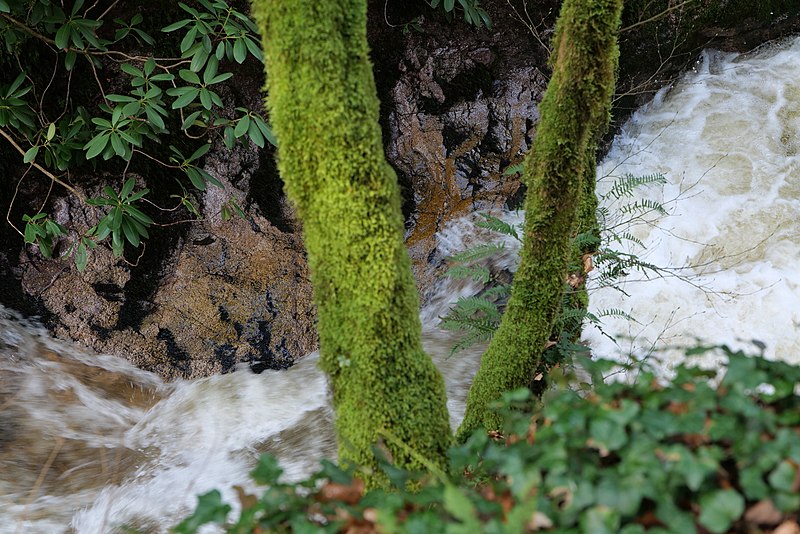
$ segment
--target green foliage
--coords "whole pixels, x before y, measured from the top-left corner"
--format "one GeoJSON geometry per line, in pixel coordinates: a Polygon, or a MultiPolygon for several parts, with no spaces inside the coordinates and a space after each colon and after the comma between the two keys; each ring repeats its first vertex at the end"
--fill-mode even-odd
{"type": "MultiPolygon", "coordinates": [[[[650,199],[634,199],[643,189],[654,184],[665,184],[667,179],[660,174],[637,177],[628,175],[617,178],[608,193],[601,196],[603,203],[612,205],[598,207],[597,219],[600,224],[600,239],[594,231],[577,234],[573,239],[572,248],[578,250],[595,250],[592,257],[597,274],[586,281],[588,293],[600,287],[612,287],[623,293],[622,282],[635,270],[655,277],[664,271],[660,267],[645,261],[635,254],[626,253],[616,249],[616,245],[629,241],[644,249],[645,245],[626,229],[652,212],[667,213],[660,203],[650,199]]],[[[503,308],[511,290],[511,286],[497,281],[494,273],[482,262],[505,250],[502,242],[477,245],[448,258],[452,265],[445,274],[452,279],[470,278],[487,285],[487,289],[477,296],[460,298],[440,323],[440,328],[464,332],[464,336],[453,346],[452,354],[478,343],[490,340],[500,323],[503,308]]],[[[547,369],[557,363],[570,362],[574,354],[586,352],[586,347],[573,341],[587,324],[599,329],[604,335],[602,318],[607,317],[621,317],[634,322],[634,317],[619,309],[605,309],[591,314],[585,306],[575,307],[573,297],[581,291],[565,283],[560,307],[555,321],[553,344],[544,355],[547,369]]],[[[519,235],[522,230],[488,214],[480,214],[484,220],[477,222],[478,226],[521,241],[519,235]]],[[[509,168],[519,173],[519,166],[509,168]]],[[[577,266],[569,272],[581,269],[577,266]]]]}
{"type": "MultiPolygon", "coordinates": [[[[127,185],[127,170],[147,174],[136,166],[153,161],[183,173],[188,182],[201,191],[211,184],[221,188],[222,184],[200,168],[201,160],[215,139],[221,139],[229,149],[245,137],[261,148],[276,141],[261,112],[233,106],[223,100],[219,88],[234,76],[231,67],[249,59],[263,61],[255,25],[246,14],[222,0],[197,0],[166,8],[112,3],[105,12],[81,0],[66,5],[50,0],[3,0],[0,4],[0,41],[21,71],[0,75],[0,80],[14,80],[0,85],[0,134],[19,152],[21,163],[33,165],[49,179],[64,186],[90,206],[103,206],[115,201],[108,193],[88,200],[61,178],[91,173],[86,162],[121,160],[125,170],[119,180],[127,185]],[[161,160],[157,144],[190,145],[201,139],[202,144],[187,158],[172,146],[171,164],[161,160]],[[60,56],[51,73],[42,71],[40,51],[48,49],[60,56]],[[161,40],[152,33],[163,22],[155,17],[167,12],[172,16],[177,12],[185,17],[163,25],[161,40]],[[146,158],[137,163],[137,153],[146,158]],[[160,50],[153,50],[158,39],[160,50]]],[[[125,215],[115,227],[106,217],[87,235],[68,227],[61,237],[72,241],[68,249],[82,270],[87,249],[109,237],[115,255],[122,254],[124,241],[137,246],[153,221],[125,215]]],[[[35,224],[47,218],[38,216],[31,228],[40,228],[34,241],[27,240],[33,230],[26,230],[26,242],[38,244],[43,254],[49,257],[53,235],[35,224]]],[[[244,213],[232,199],[225,203],[223,218],[244,213]]],[[[184,195],[182,205],[195,205],[184,195]]]]}
{"type": "MultiPolygon", "coordinates": [[[[718,350],[729,362],[718,371],[678,364],[672,382],[664,382],[648,367],[628,368],[635,382],[603,381],[603,376],[619,368],[618,362],[581,360],[593,383],[550,391],[539,401],[526,390],[509,391],[495,406],[503,421],[502,431],[491,435],[477,430],[461,446],[450,448],[450,474],[422,475],[382,463],[395,485],[389,490],[364,491],[351,473],[326,462],[318,473],[296,485],[280,482],[280,470],[273,458],[263,458],[253,474],[258,483],[267,486],[260,498],[239,493],[243,512],[231,521],[219,516],[205,521],[223,525],[227,532],[313,532],[379,531],[384,532],[482,532],[493,533],[548,532],[637,533],[756,532],[757,525],[748,522],[744,512],[766,498],[784,519],[795,517],[800,501],[796,486],[800,467],[800,397],[794,390],[800,379],[800,368],[733,351],[724,346],[695,348],[689,355],[718,350]],[[406,490],[408,480],[418,481],[417,491],[406,490]]],[[[206,496],[192,517],[210,517],[223,504],[206,496]]]]}
{"type": "MultiPolygon", "coordinates": [[[[144,197],[150,190],[145,189],[134,192],[135,180],[131,178],[124,183],[119,195],[110,187],[106,186],[104,190],[105,196],[96,197],[86,200],[90,205],[99,206],[111,206],[110,211],[100,220],[98,224],[90,229],[87,235],[97,241],[101,241],[110,235],[112,239],[112,249],[115,256],[121,256],[125,240],[137,248],[142,239],[149,237],[147,229],[153,223],[152,219],[133,204],[144,197]]],[[[81,271],[81,264],[76,260],[81,271]]]]}
{"type": "Polygon", "coordinates": [[[49,258],[52,256],[53,248],[53,239],[66,235],[67,231],[63,226],[51,220],[47,213],[39,213],[33,216],[24,215],[23,220],[26,224],[24,234],[24,238],[26,243],[38,245],[41,252],[44,257],[49,258]]]}
{"type": "MultiPolygon", "coordinates": [[[[464,13],[464,21],[477,27],[485,26],[490,30],[492,27],[492,22],[486,11],[479,6],[479,0],[458,0],[458,4],[464,13]]],[[[456,0],[430,0],[430,5],[433,9],[440,7],[450,19],[456,8],[456,0]]]]}

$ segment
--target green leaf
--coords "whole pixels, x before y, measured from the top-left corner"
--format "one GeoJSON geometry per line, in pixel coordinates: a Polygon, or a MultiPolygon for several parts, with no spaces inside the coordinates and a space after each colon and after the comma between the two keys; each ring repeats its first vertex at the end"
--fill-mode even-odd
{"type": "Polygon", "coordinates": [[[24,238],[25,242],[31,244],[35,243],[37,236],[37,225],[28,223],[30,224],[26,224],[24,234],[24,238]]]}
{"type": "Polygon", "coordinates": [[[446,484],[443,495],[443,506],[446,511],[462,522],[463,526],[478,532],[482,529],[480,523],[477,519],[477,513],[474,505],[468,497],[457,487],[451,484],[446,484]]]}
{"type": "Polygon", "coordinates": [[[797,476],[797,469],[790,461],[782,461],[770,474],[768,477],[768,481],[771,487],[779,491],[792,492],[795,480],[797,476]]]}
{"type": "Polygon", "coordinates": [[[129,63],[122,63],[119,68],[124,72],[134,77],[144,78],[144,73],[129,63]]]}
{"type": "Polygon", "coordinates": [[[77,53],[73,51],[69,51],[65,56],[64,63],[66,71],[70,71],[73,69],[75,62],[77,58],[77,53]]]}
{"type": "MultiPolygon", "coordinates": [[[[126,205],[125,209],[128,214],[132,217],[136,219],[142,224],[146,227],[153,224],[153,220],[148,216],[132,205],[126,205]]],[[[147,189],[142,191],[146,193],[147,189]]],[[[140,192],[136,194],[138,195],[142,192],[140,192]]],[[[133,199],[136,195],[134,197],[130,197],[133,199]]]]}
{"type": "Polygon", "coordinates": [[[205,182],[200,174],[195,167],[186,167],[185,171],[191,182],[198,190],[202,191],[206,191],[206,186],[205,182]]]}
{"type": "Polygon", "coordinates": [[[122,157],[127,153],[126,147],[118,134],[112,133],[110,136],[111,145],[115,154],[118,156],[122,157]]]}
{"type": "Polygon", "coordinates": [[[194,161],[205,155],[209,151],[211,147],[211,143],[205,143],[198,148],[197,148],[187,160],[188,162],[194,161]]]}
{"type": "Polygon", "coordinates": [[[191,48],[194,42],[195,38],[197,34],[197,26],[192,26],[186,34],[182,40],[180,44],[180,50],[182,54],[191,48]]]}
{"type": "Polygon", "coordinates": [[[193,126],[195,122],[198,117],[202,112],[202,110],[199,110],[187,115],[182,124],[182,129],[186,130],[193,126]]]}
{"type": "Polygon", "coordinates": [[[179,96],[172,104],[172,109],[176,109],[183,108],[190,104],[194,102],[194,101],[200,93],[200,89],[187,87],[181,89],[188,89],[184,93],[179,96]]]}
{"type": "Polygon", "coordinates": [[[187,82],[199,85],[202,83],[197,73],[191,70],[181,69],[179,72],[179,76],[187,82]]]}
{"type": "Polygon", "coordinates": [[[213,80],[217,73],[218,65],[219,62],[215,56],[210,56],[203,72],[203,83],[206,85],[210,84],[211,80],[213,80]]]}
{"type": "Polygon", "coordinates": [[[251,121],[248,130],[248,134],[251,139],[258,147],[263,148],[264,146],[264,139],[262,134],[260,130],[256,125],[255,121],[251,121]]]}
{"type": "Polygon", "coordinates": [[[134,247],[138,247],[140,243],[139,235],[135,228],[133,227],[128,218],[123,218],[122,223],[122,227],[124,234],[126,238],[134,247]]]}
{"type": "Polygon", "coordinates": [[[75,250],[74,257],[74,261],[78,271],[83,272],[87,266],[88,260],[88,255],[86,246],[82,243],[79,243],[75,250]]]}
{"type": "Polygon", "coordinates": [[[202,88],[199,93],[201,105],[208,110],[212,110],[213,105],[210,92],[207,88],[202,88]]]}
{"type": "Polygon", "coordinates": [[[218,490],[213,490],[198,497],[198,503],[196,508],[192,515],[185,519],[172,530],[179,534],[194,534],[198,530],[200,526],[210,523],[221,524],[225,522],[231,510],[231,506],[222,502],[221,495],[218,490]]]}
{"type": "Polygon", "coordinates": [[[263,54],[261,50],[260,45],[248,37],[245,38],[245,43],[247,47],[249,52],[261,62],[263,63],[263,54]]]}
{"type": "Polygon", "coordinates": [[[596,534],[615,534],[619,532],[620,520],[618,512],[605,506],[595,506],[582,513],[580,519],[581,532],[596,534]]]}
{"type": "Polygon", "coordinates": [[[209,52],[205,50],[201,45],[194,54],[191,61],[190,65],[190,69],[196,72],[198,72],[203,68],[210,56],[209,52]]]}
{"type": "Polygon", "coordinates": [[[68,46],[70,38],[71,33],[71,29],[69,25],[65,24],[59,28],[55,36],[55,42],[56,46],[60,49],[64,49],[68,46]]]}
{"type": "Polygon", "coordinates": [[[4,0],[0,0],[0,12],[7,13],[11,12],[10,11],[10,7],[6,1],[4,0]]]}
{"type": "Polygon", "coordinates": [[[233,48],[233,54],[234,58],[237,63],[242,64],[246,58],[247,54],[247,49],[245,41],[246,37],[241,37],[235,41],[233,48]]]}
{"type": "Polygon", "coordinates": [[[135,182],[134,178],[129,178],[124,184],[122,189],[119,194],[120,198],[125,199],[130,195],[134,188],[135,182]]]}
{"type": "Polygon", "coordinates": [[[745,507],[745,502],[743,497],[739,493],[734,490],[719,490],[700,496],[700,514],[698,518],[699,523],[714,533],[720,534],[728,531],[729,527],[737,520],[741,517],[745,507]]]}
{"type": "Polygon", "coordinates": [[[454,0],[444,0],[443,6],[446,13],[447,11],[448,13],[452,11],[454,7],[454,0]]]}
{"type": "Polygon", "coordinates": [[[250,125],[250,119],[249,115],[245,115],[240,118],[236,125],[234,129],[234,135],[237,139],[244,135],[247,131],[250,125]]]}
{"type": "Polygon", "coordinates": [[[277,459],[273,456],[269,454],[263,454],[260,458],[258,464],[255,469],[251,471],[250,475],[256,483],[263,485],[270,485],[276,483],[283,472],[278,463],[277,459]]]}
{"type": "Polygon", "coordinates": [[[263,135],[272,145],[277,147],[277,141],[273,133],[270,128],[264,120],[259,116],[255,114],[254,119],[257,126],[263,135]]]}
{"type": "Polygon", "coordinates": [[[91,139],[82,149],[87,150],[86,154],[86,158],[90,159],[96,156],[102,152],[106,147],[109,141],[110,134],[106,133],[103,133],[91,139]]]}
{"type": "Polygon", "coordinates": [[[23,161],[24,163],[28,164],[34,161],[38,153],[39,149],[39,145],[34,145],[24,154],[23,161]]]}
{"type": "Polygon", "coordinates": [[[174,31],[183,27],[193,21],[190,19],[182,19],[163,28],[161,31],[167,33],[174,31]]]}

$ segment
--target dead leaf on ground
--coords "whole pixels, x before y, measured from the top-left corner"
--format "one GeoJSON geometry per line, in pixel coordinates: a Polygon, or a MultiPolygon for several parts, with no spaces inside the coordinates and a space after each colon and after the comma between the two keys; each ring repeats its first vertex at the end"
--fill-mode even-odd
{"type": "Polygon", "coordinates": [[[779,524],[783,518],[783,513],[779,511],[769,499],[764,499],[751,506],[746,512],[744,517],[747,522],[763,526],[771,526],[779,524]]]}
{"type": "Polygon", "coordinates": [[[797,522],[792,520],[788,520],[780,524],[773,532],[773,534],[800,534],[800,526],[797,522]]]}
{"type": "Polygon", "coordinates": [[[364,491],[364,482],[359,479],[354,479],[352,483],[348,485],[330,482],[324,485],[319,491],[316,497],[322,502],[326,502],[337,501],[352,505],[356,504],[360,501],[364,491]]]}

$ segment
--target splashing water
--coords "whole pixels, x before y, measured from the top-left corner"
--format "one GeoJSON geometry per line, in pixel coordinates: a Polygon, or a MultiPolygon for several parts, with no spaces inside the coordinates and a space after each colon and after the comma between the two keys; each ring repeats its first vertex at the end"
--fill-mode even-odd
{"type": "MultiPolygon", "coordinates": [[[[135,368],[120,358],[90,354],[50,338],[43,328],[0,307],[0,533],[48,533],[75,532],[82,534],[121,532],[124,526],[144,532],[165,532],[193,508],[197,495],[218,488],[227,502],[238,503],[233,486],[238,484],[254,492],[246,483],[259,455],[267,451],[278,458],[288,481],[303,478],[319,466],[319,460],[337,456],[327,381],[317,366],[318,354],[312,353],[287,370],[254,374],[245,367],[229,374],[167,384],[155,375],[135,368]]],[[[482,351],[480,346],[449,357],[454,335],[427,325],[423,333],[423,344],[445,377],[452,427],[456,427],[463,416],[466,394],[482,351]]],[[[422,312],[431,325],[460,296],[478,292],[474,284],[444,279],[437,285],[430,305],[422,312]]],[[[463,220],[458,228],[478,230],[463,220]]]]}
{"type": "MultiPolygon", "coordinates": [[[[628,249],[652,264],[669,268],[664,277],[650,280],[635,274],[620,288],[634,295],[630,299],[610,288],[592,294],[594,310],[621,308],[640,321],[607,320],[603,330],[618,338],[618,346],[595,331],[584,336],[597,356],[618,357],[620,351],[642,358],[659,346],[695,346],[698,339],[711,343],[726,343],[734,348],[755,352],[765,343],[765,356],[800,364],[800,269],[796,268],[800,255],[800,87],[797,83],[797,66],[800,61],[800,38],[777,45],[768,45],[746,56],[705,51],[693,72],[686,75],[673,87],[662,90],[653,102],[636,112],[617,137],[606,159],[598,168],[600,194],[609,190],[614,176],[664,173],[668,183],[658,190],[644,190],[643,196],[665,204],[669,215],[637,221],[629,230],[647,246],[628,249]]],[[[658,353],[666,370],[679,356],[679,349],[658,353]]]]}
{"type": "MultiPolygon", "coordinates": [[[[198,494],[217,488],[228,503],[237,503],[233,485],[244,483],[261,452],[276,454],[289,480],[301,478],[317,466],[319,459],[336,456],[326,379],[316,366],[316,354],[309,355],[288,371],[253,374],[244,369],[230,374],[168,384],[118,358],[88,354],[50,338],[40,327],[0,308],[0,533],[60,533],[97,534],[117,531],[124,525],[146,532],[165,532],[194,506],[198,494]]],[[[644,220],[630,230],[647,245],[646,251],[630,250],[676,275],[643,282],[633,279],[621,287],[633,295],[626,299],[611,288],[593,292],[594,309],[625,308],[641,323],[606,320],[604,331],[622,336],[618,346],[591,329],[585,336],[595,354],[614,357],[622,351],[645,356],[656,343],[693,344],[693,334],[715,343],[755,338],[767,344],[767,355],[800,362],[800,347],[794,333],[800,324],[800,276],[793,263],[800,257],[800,232],[795,222],[800,214],[800,171],[798,167],[800,92],[795,85],[795,66],[800,60],[800,40],[744,57],[707,52],[698,68],[633,116],[617,139],[599,175],[664,173],[670,183],[645,195],[666,204],[671,214],[659,220],[644,220]]],[[[448,359],[454,337],[434,327],[457,297],[477,294],[483,287],[475,282],[442,279],[433,290],[422,314],[425,345],[445,377],[453,427],[463,415],[464,401],[482,346],[448,359]]],[[[439,235],[439,254],[444,256],[498,236],[479,230],[470,218],[454,222],[439,235]]],[[[514,271],[515,243],[509,242],[506,252],[493,259],[492,269],[514,271]]],[[[504,214],[505,221],[519,224],[522,214],[504,214]]],[[[598,189],[603,192],[612,180],[603,178],[598,189]]]]}

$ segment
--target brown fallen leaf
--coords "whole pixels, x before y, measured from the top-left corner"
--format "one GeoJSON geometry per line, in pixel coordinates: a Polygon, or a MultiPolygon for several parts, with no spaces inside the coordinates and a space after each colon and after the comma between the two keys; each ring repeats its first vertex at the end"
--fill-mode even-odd
{"type": "Polygon", "coordinates": [[[788,520],[780,524],[773,532],[773,534],[800,534],[800,526],[797,522],[792,520],[788,520]]]}
{"type": "Polygon", "coordinates": [[[317,495],[317,499],[323,502],[339,501],[347,504],[354,505],[360,501],[364,491],[364,482],[359,479],[354,479],[352,483],[348,485],[330,482],[321,487],[317,495]]]}
{"type": "Polygon", "coordinates": [[[583,263],[583,272],[586,274],[590,273],[594,268],[593,264],[592,253],[588,253],[583,255],[582,259],[583,263]]]}
{"type": "Polygon", "coordinates": [[[254,495],[247,494],[241,486],[237,485],[233,487],[236,492],[242,507],[245,510],[254,507],[258,502],[258,498],[254,495]]]}
{"type": "Polygon", "coordinates": [[[744,517],[747,522],[762,526],[771,526],[778,525],[783,518],[783,513],[779,511],[769,499],[764,499],[751,506],[745,513],[744,517]]]}

